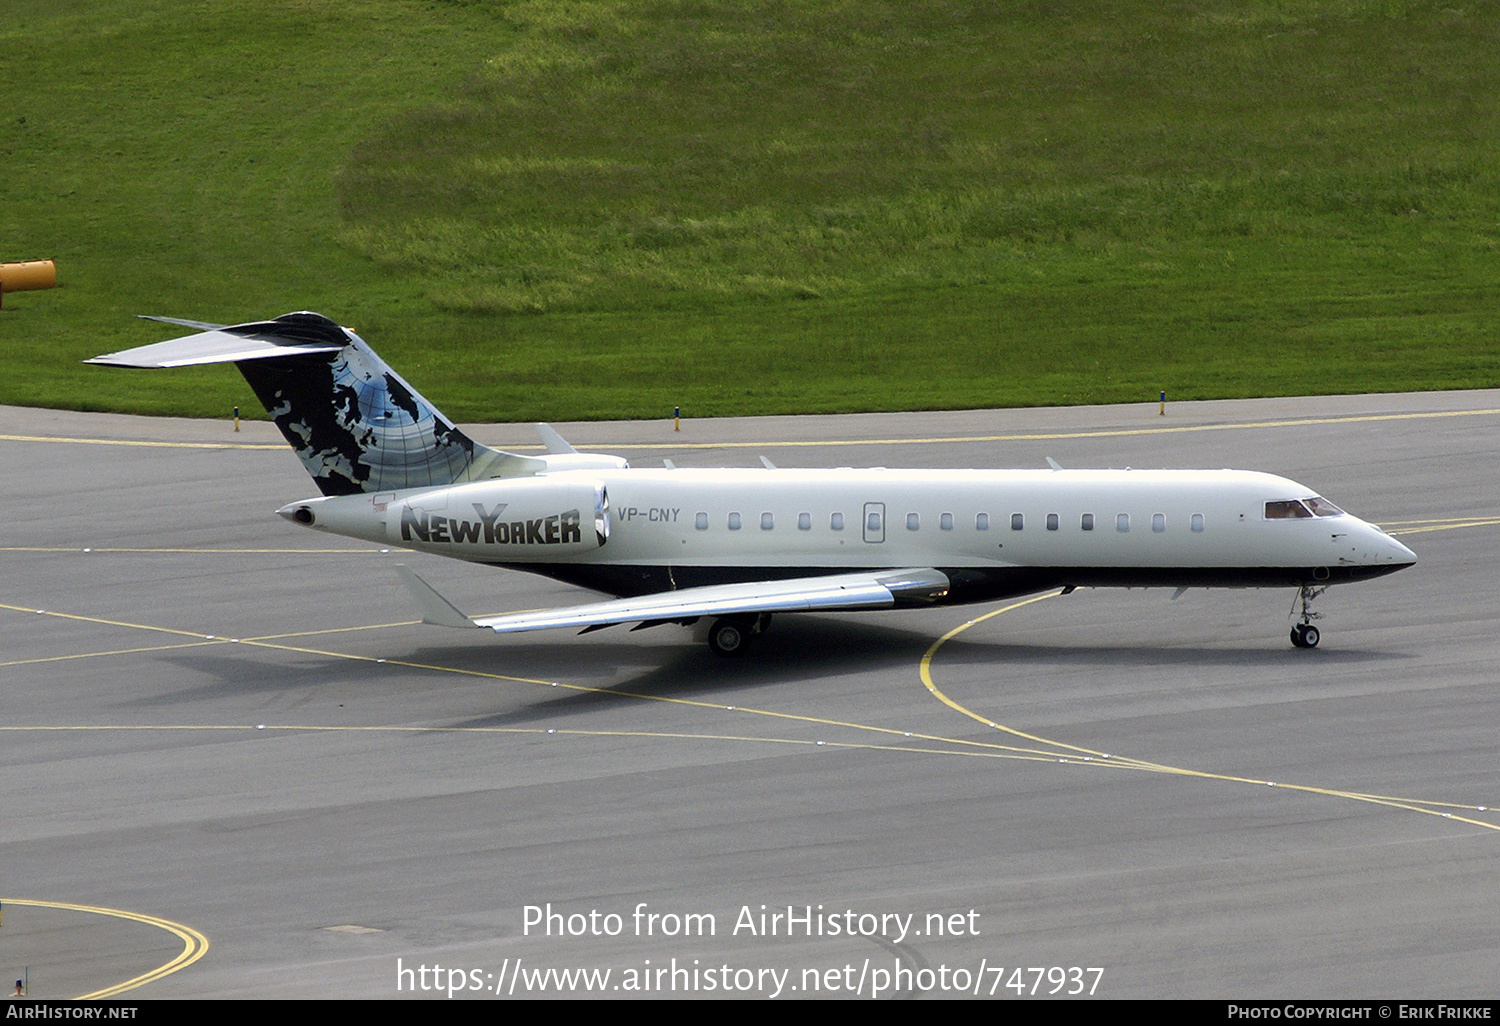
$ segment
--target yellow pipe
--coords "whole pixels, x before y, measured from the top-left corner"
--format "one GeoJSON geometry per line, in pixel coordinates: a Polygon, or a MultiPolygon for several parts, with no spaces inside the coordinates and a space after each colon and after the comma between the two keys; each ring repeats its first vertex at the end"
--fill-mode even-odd
{"type": "Polygon", "coordinates": [[[53,288],[56,284],[55,262],[49,259],[31,261],[0,263],[0,292],[12,292],[53,288]]]}

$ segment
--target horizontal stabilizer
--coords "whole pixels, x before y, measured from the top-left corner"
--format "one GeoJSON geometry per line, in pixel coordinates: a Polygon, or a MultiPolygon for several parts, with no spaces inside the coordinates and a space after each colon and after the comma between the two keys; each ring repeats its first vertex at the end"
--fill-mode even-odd
{"type": "Polygon", "coordinates": [[[293,320],[300,315],[289,315],[284,319],[229,326],[218,326],[166,318],[147,318],[192,327],[208,328],[196,334],[95,357],[85,363],[142,368],[170,368],[194,365],[338,352],[349,343],[344,331],[322,317],[317,324],[309,318],[293,320]]]}
{"type": "Polygon", "coordinates": [[[209,331],[221,329],[229,326],[223,324],[204,322],[194,320],[170,317],[159,315],[136,315],[138,319],[148,320],[198,329],[200,331],[209,331]]]}
{"type": "Polygon", "coordinates": [[[441,626],[464,628],[473,628],[481,626],[465,616],[408,567],[398,563],[395,568],[420,608],[425,623],[441,626]]]}

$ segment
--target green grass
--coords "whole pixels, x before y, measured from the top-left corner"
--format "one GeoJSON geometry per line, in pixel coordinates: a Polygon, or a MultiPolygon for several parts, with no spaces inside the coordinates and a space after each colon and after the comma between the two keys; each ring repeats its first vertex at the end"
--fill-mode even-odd
{"type": "Polygon", "coordinates": [[[62,289],[8,296],[0,316],[0,402],[207,415],[254,401],[226,368],[145,375],[79,367],[79,358],[167,336],[127,315],[146,312],[228,321],[316,308],[358,329],[411,381],[458,419],[552,419],[801,412],[962,407],[1196,398],[1500,385],[1491,285],[1500,237],[1500,14],[1492,4],[1301,0],[1059,3],[638,0],[471,2],[102,3],[47,8],[0,1],[0,54],[16,95],[0,119],[0,259],[57,256],[62,289]]]}

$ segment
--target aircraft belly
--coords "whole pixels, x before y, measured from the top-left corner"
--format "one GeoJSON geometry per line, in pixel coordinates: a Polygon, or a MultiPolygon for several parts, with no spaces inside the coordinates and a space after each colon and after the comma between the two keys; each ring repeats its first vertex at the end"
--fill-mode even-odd
{"type": "MultiPolygon", "coordinates": [[[[1297,587],[1304,583],[1338,584],[1384,575],[1400,567],[1332,567],[1288,566],[1206,568],[1202,567],[1020,566],[990,567],[936,566],[952,582],[948,594],[935,604],[959,604],[997,600],[1064,587],[1278,587],[1297,587]]],[[[850,573],[849,566],[764,565],[702,566],[599,563],[527,563],[493,563],[507,569],[529,572],[618,597],[632,597],[705,586],[783,580],[850,573]]]]}

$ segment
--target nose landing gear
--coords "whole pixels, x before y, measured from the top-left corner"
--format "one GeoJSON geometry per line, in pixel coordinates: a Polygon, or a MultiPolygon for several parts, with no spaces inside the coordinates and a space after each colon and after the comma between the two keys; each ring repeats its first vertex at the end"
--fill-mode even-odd
{"type": "Polygon", "coordinates": [[[1313,611],[1310,607],[1311,602],[1326,591],[1326,586],[1305,583],[1300,587],[1298,598],[1294,600],[1292,615],[1300,617],[1300,621],[1291,627],[1290,638],[1293,647],[1308,649],[1315,648],[1320,640],[1320,631],[1311,621],[1321,618],[1321,614],[1313,611]],[[1300,601],[1300,614],[1296,609],[1300,601]]]}
{"type": "Polygon", "coordinates": [[[1317,627],[1309,623],[1298,623],[1291,628],[1290,639],[1293,646],[1300,648],[1315,648],[1320,640],[1320,633],[1317,627]]]}

